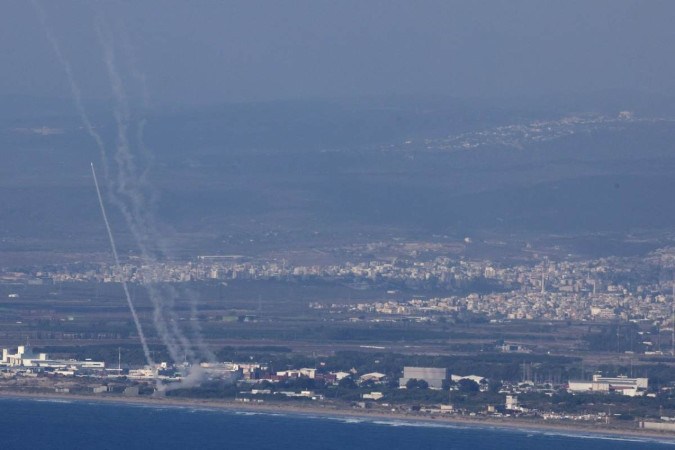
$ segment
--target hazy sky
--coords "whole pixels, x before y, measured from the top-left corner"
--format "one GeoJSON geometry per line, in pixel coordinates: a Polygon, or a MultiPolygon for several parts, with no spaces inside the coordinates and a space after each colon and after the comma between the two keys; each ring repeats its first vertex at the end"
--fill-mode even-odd
{"type": "MultiPolygon", "coordinates": [[[[675,2],[638,0],[576,1],[407,1],[389,0],[323,1],[319,0],[269,1],[40,1],[49,25],[70,62],[86,97],[108,97],[110,89],[95,28],[97,15],[113,32],[120,65],[128,75],[130,66],[145,74],[150,95],[157,104],[189,103],[398,94],[436,94],[486,97],[539,94],[550,92],[583,92],[617,87],[675,95],[675,2]]],[[[67,80],[49,44],[31,2],[7,0],[0,5],[0,94],[69,95],[67,80]]]]}

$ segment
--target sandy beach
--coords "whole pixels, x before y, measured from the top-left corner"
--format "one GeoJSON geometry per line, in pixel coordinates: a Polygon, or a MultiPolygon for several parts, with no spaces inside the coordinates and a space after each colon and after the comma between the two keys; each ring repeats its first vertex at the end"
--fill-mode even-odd
{"type": "Polygon", "coordinates": [[[106,395],[98,396],[94,395],[60,394],[55,393],[43,394],[0,391],[0,398],[42,401],[70,401],[108,403],[157,407],[191,408],[267,414],[282,414],[292,416],[347,419],[373,421],[412,422],[420,424],[491,428],[518,431],[619,438],[637,438],[675,444],[675,433],[611,426],[598,426],[597,424],[565,423],[526,419],[460,416],[420,413],[387,412],[382,410],[356,409],[336,404],[304,405],[293,404],[286,402],[246,403],[233,401],[200,399],[187,399],[160,397],[129,397],[106,395]]]}

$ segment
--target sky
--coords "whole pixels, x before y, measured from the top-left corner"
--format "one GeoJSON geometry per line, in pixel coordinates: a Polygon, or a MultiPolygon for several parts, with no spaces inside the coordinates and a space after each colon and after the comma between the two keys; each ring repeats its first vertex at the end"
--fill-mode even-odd
{"type": "MultiPolygon", "coordinates": [[[[112,32],[118,62],[126,75],[143,74],[149,95],[157,105],[196,105],[229,102],[358,97],[385,95],[436,95],[489,98],[587,92],[609,89],[633,90],[675,96],[675,26],[675,2],[634,0],[532,1],[371,0],[217,1],[138,0],[132,1],[36,0],[38,7],[44,9],[47,23],[71,65],[85,98],[109,98],[110,90],[96,29],[97,23],[112,32]]],[[[47,40],[46,33],[31,2],[7,0],[0,5],[0,95],[69,96],[66,76],[47,40]]]]}

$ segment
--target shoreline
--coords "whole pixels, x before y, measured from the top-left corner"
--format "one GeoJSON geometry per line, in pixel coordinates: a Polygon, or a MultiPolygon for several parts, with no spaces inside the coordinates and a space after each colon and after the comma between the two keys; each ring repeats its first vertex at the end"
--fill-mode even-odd
{"type": "Polygon", "coordinates": [[[321,406],[278,403],[253,404],[234,401],[156,397],[130,397],[48,393],[50,394],[0,391],[0,399],[17,399],[31,401],[66,401],[114,404],[138,406],[205,409],[217,411],[268,414],[283,414],[289,416],[331,419],[351,419],[369,421],[377,421],[408,422],[423,425],[437,426],[439,425],[495,429],[501,431],[547,433],[556,433],[564,435],[602,439],[637,439],[645,441],[657,441],[661,443],[675,445],[675,433],[638,429],[628,429],[609,427],[600,427],[592,425],[550,423],[542,421],[533,421],[505,418],[428,415],[409,413],[398,413],[375,410],[353,409],[332,404],[321,406]]]}

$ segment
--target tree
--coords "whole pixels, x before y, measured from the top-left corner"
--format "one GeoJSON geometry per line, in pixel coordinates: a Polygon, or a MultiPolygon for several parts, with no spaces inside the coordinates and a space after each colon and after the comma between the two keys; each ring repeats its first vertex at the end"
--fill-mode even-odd
{"type": "Polygon", "coordinates": [[[458,384],[450,379],[444,379],[442,382],[442,389],[447,391],[456,389],[456,385],[458,384]]]}
{"type": "Polygon", "coordinates": [[[367,380],[361,383],[361,387],[368,388],[374,388],[375,386],[375,382],[372,380],[367,380]]]}
{"type": "Polygon", "coordinates": [[[357,385],[351,376],[349,376],[342,378],[338,383],[339,388],[353,389],[357,388],[357,385]]]}
{"type": "Polygon", "coordinates": [[[409,379],[406,383],[406,388],[409,389],[426,389],[429,387],[428,383],[424,380],[420,380],[412,378],[413,379],[409,379]]]}
{"type": "Polygon", "coordinates": [[[458,383],[459,391],[465,393],[478,392],[479,390],[479,384],[472,380],[468,379],[462,379],[458,381],[458,383]]]}

